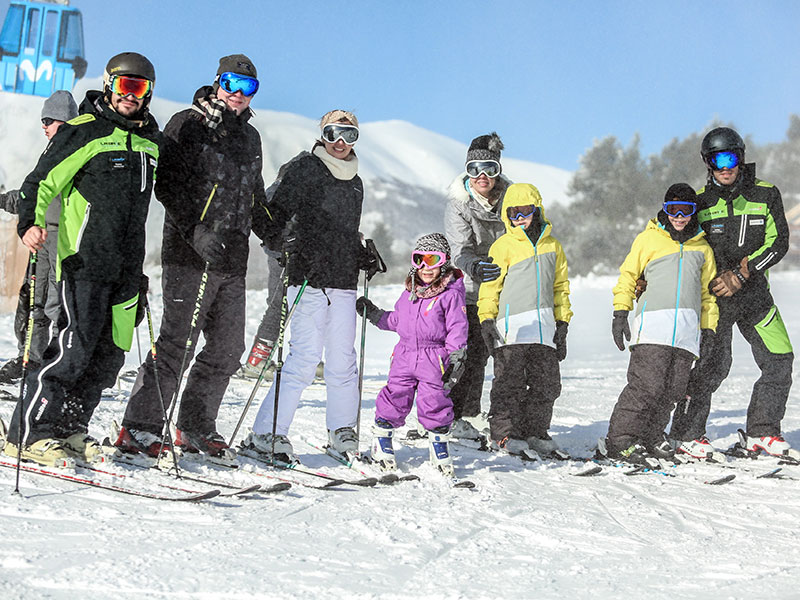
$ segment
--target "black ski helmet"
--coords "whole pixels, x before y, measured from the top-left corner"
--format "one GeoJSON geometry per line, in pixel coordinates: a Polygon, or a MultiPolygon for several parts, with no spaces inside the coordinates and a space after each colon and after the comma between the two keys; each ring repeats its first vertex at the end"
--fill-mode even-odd
{"type": "Polygon", "coordinates": [[[703,138],[701,146],[701,155],[706,165],[712,154],[723,151],[734,152],[739,156],[740,161],[744,161],[745,147],[745,143],[739,134],[733,129],[726,127],[719,127],[712,130],[703,138]]]}
{"type": "Polygon", "coordinates": [[[155,84],[155,70],[153,64],[143,55],[133,52],[123,52],[111,58],[106,65],[103,78],[105,87],[110,88],[111,78],[118,75],[128,75],[147,79],[155,84]]]}

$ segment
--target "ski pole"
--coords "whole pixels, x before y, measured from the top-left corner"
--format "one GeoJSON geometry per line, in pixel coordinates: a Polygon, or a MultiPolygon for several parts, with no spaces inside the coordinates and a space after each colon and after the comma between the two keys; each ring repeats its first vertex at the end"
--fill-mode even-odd
{"type": "MultiPolygon", "coordinates": [[[[153,372],[155,384],[162,412],[162,416],[167,424],[166,430],[166,434],[170,447],[176,476],[180,479],[180,474],[178,466],[178,462],[169,426],[169,420],[164,402],[158,371],[157,354],[152,317],[148,299],[146,294],[144,300],[146,313],[153,365],[153,372]]],[[[163,440],[162,445],[159,451],[159,457],[163,449],[163,440]]]]}
{"type": "Polygon", "coordinates": [[[206,261],[199,286],[191,321],[189,333],[187,338],[175,389],[171,402],[169,414],[164,425],[165,430],[162,436],[162,441],[159,456],[163,450],[178,399],[183,377],[187,364],[187,360],[193,349],[194,342],[192,338],[196,328],[202,306],[206,286],[208,278],[210,262],[206,261]]]}
{"type": "MultiPolygon", "coordinates": [[[[274,466],[275,456],[275,442],[281,378],[283,363],[283,344],[286,326],[288,319],[287,308],[288,310],[288,296],[289,280],[288,269],[290,254],[284,245],[285,266],[283,274],[283,292],[281,308],[281,321],[279,338],[276,343],[278,348],[274,384],[275,392],[274,396],[271,447],[271,461],[274,466]]],[[[304,282],[307,283],[307,277],[304,282]]]]}
{"type": "MultiPolygon", "coordinates": [[[[360,441],[360,419],[363,395],[363,375],[365,359],[365,350],[366,330],[367,318],[366,314],[367,310],[365,305],[362,315],[360,346],[359,368],[358,379],[358,407],[356,427],[356,436],[358,441],[360,441]]],[[[364,278],[364,290],[363,294],[365,299],[368,299],[368,290],[369,280],[365,271],[364,278]]]]}
{"type": "Polygon", "coordinates": [[[279,330],[278,338],[272,348],[268,357],[263,363],[257,379],[249,397],[243,409],[240,417],[232,434],[228,445],[232,447],[237,434],[255,397],[269,365],[277,352],[278,345],[282,345],[284,335],[283,332],[290,321],[308,283],[306,278],[302,284],[298,293],[294,300],[291,308],[286,316],[285,324],[282,320],[279,330]]]}
{"type": "MultiPolygon", "coordinates": [[[[362,326],[360,346],[359,372],[358,379],[358,407],[356,427],[356,433],[357,441],[360,441],[360,416],[362,404],[363,388],[363,375],[365,355],[366,324],[367,320],[365,307],[362,316],[362,326]]],[[[368,254],[374,262],[375,270],[372,274],[379,273],[387,273],[387,267],[376,247],[373,239],[365,239],[365,246],[368,254]]],[[[364,298],[368,299],[368,285],[372,275],[365,270],[364,281],[364,298]]]]}
{"type": "Polygon", "coordinates": [[[19,487],[23,441],[25,437],[25,419],[23,418],[24,408],[24,399],[26,391],[26,383],[30,351],[32,340],[34,324],[34,319],[36,272],[37,252],[31,252],[28,266],[29,294],[29,312],[24,345],[22,369],[22,378],[20,383],[18,432],[17,454],[16,471],[15,494],[20,494],[19,487]]]}

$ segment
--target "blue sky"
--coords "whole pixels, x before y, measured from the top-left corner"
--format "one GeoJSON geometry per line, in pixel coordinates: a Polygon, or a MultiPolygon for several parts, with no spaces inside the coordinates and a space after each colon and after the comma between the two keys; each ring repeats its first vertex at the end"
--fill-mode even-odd
{"type": "MultiPolygon", "coordinates": [[[[626,145],[638,131],[646,154],[658,152],[670,139],[705,129],[714,117],[733,124],[760,143],[783,140],[791,113],[800,113],[800,3],[793,0],[702,2],[678,0],[669,2],[564,0],[454,1],[399,1],[141,0],[135,1],[71,0],[83,12],[89,77],[99,76],[109,56],[132,49],[147,54],[157,68],[156,95],[188,103],[196,88],[213,80],[219,56],[240,51],[249,55],[257,66],[262,84],[252,106],[317,117],[332,107],[350,108],[364,121],[402,119],[467,143],[475,136],[496,129],[505,142],[507,155],[573,170],[594,139],[614,134],[626,145]]],[[[0,12],[5,13],[9,0],[0,0],[0,12]]]]}

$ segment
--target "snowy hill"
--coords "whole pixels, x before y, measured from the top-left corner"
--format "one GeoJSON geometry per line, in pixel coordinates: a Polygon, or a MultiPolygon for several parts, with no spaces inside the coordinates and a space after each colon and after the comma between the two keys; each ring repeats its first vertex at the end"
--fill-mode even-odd
{"type": "MultiPolygon", "coordinates": [[[[419,235],[443,228],[443,216],[446,187],[463,168],[468,142],[463,143],[403,121],[361,123],[362,136],[356,147],[360,163],[360,173],[365,182],[365,201],[361,229],[368,237],[379,223],[387,224],[394,239],[394,249],[405,253],[413,240],[419,235]]],[[[0,92],[0,184],[9,189],[19,186],[46,145],[39,121],[43,98],[0,92]]],[[[251,121],[261,134],[264,150],[264,179],[267,184],[273,180],[280,166],[301,151],[309,149],[318,135],[317,120],[293,114],[256,109],[256,117],[251,121]]],[[[572,173],[558,168],[510,158],[503,158],[505,174],[514,181],[535,183],[540,190],[546,203],[566,203],[566,186],[572,173]]],[[[159,203],[152,202],[148,231],[148,263],[155,260],[160,243],[163,213],[159,203]]],[[[152,103],[152,111],[162,128],[174,113],[187,107],[193,90],[187,90],[187,103],[170,101],[155,97],[152,103]]],[[[74,95],[79,103],[87,89],[99,89],[100,79],[79,82],[74,95]]],[[[255,252],[250,262],[254,277],[251,284],[257,281],[262,260],[255,252]]],[[[508,154],[513,156],[513,149],[508,149],[508,154]]]]}

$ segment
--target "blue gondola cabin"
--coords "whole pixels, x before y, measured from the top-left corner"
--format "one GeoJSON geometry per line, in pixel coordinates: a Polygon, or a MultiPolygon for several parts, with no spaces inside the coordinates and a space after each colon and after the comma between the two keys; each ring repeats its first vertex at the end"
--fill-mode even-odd
{"type": "Polygon", "coordinates": [[[68,0],[46,2],[22,1],[11,1],[0,35],[0,83],[2,91],[30,94],[47,97],[57,90],[72,90],[76,81],[85,75],[87,65],[84,50],[82,20],[80,11],[68,5],[68,0]]]}

